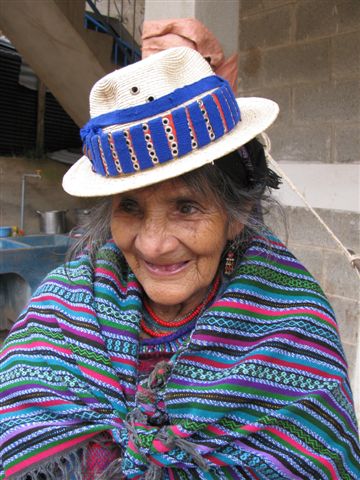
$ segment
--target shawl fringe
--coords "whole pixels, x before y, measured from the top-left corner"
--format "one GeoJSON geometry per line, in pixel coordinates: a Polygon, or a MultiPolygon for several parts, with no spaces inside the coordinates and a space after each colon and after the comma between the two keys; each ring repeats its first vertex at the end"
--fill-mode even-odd
{"type": "Polygon", "coordinates": [[[86,446],[78,447],[75,452],[73,450],[52,458],[50,462],[47,460],[41,463],[38,463],[30,469],[22,472],[21,476],[15,474],[9,477],[9,480],[38,480],[43,478],[47,480],[82,480],[85,467],[86,450],[86,446]]]}

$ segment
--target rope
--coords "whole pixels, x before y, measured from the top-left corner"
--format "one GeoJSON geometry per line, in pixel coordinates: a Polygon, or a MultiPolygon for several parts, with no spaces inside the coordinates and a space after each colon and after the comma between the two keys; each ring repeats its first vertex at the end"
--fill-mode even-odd
{"type": "Polygon", "coordinates": [[[263,132],[260,139],[264,147],[266,157],[269,163],[276,171],[287,183],[290,187],[301,199],[307,208],[317,219],[333,239],[347,258],[350,264],[355,270],[360,280],[360,255],[346,248],[345,246],[318,214],[308,202],[292,181],[283,170],[275,160],[271,157],[270,153],[271,145],[269,137],[265,134],[263,132]]]}

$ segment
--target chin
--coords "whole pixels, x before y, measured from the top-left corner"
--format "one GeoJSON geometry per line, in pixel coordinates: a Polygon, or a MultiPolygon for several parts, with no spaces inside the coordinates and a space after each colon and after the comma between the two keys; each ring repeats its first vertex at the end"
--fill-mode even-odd
{"type": "Polygon", "coordinates": [[[182,304],[188,300],[193,296],[194,292],[188,291],[180,291],[178,284],[175,288],[171,288],[171,285],[167,284],[164,286],[160,286],[153,281],[148,288],[145,284],[143,287],[150,301],[156,304],[167,306],[173,306],[177,305],[182,304]]]}
{"type": "Polygon", "coordinates": [[[179,305],[187,301],[189,297],[185,295],[173,294],[169,292],[162,294],[158,292],[154,292],[154,294],[150,291],[151,292],[146,292],[148,297],[152,303],[165,306],[174,306],[179,305]]]}

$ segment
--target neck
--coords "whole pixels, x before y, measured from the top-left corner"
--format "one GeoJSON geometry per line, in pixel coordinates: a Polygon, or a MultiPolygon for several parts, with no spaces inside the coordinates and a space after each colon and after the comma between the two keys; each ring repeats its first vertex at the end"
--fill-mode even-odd
{"type": "Polygon", "coordinates": [[[156,315],[162,319],[169,322],[175,321],[179,318],[184,317],[196,308],[206,295],[206,291],[204,291],[200,298],[198,296],[196,299],[188,301],[175,305],[164,305],[153,302],[151,299],[147,298],[145,302],[156,315]]]}
{"type": "Polygon", "coordinates": [[[152,304],[156,306],[156,311],[153,307],[147,298],[144,298],[144,317],[141,323],[142,330],[149,335],[158,337],[168,335],[176,329],[195,321],[201,314],[204,309],[213,301],[218,289],[220,282],[220,278],[218,275],[209,289],[207,289],[207,294],[202,293],[202,301],[198,301],[199,296],[196,297],[197,301],[190,301],[185,304],[179,304],[165,308],[159,308],[159,304],[152,304]]]}

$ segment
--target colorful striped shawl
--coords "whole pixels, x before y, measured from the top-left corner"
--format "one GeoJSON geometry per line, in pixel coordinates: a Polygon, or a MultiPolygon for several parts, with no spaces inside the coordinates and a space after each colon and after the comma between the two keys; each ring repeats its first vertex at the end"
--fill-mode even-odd
{"type": "Polygon", "coordinates": [[[170,376],[156,393],[164,402],[169,422],[161,427],[151,425],[136,415],[137,362],[139,323],[141,315],[141,289],[126,265],[117,247],[111,242],[100,249],[93,269],[86,255],[49,274],[12,330],[2,349],[1,364],[1,478],[35,478],[39,466],[70,451],[75,451],[101,432],[109,431],[122,449],[122,478],[204,479],[253,479],[360,480],[360,457],[356,424],[345,362],[336,324],[330,307],[318,285],[304,268],[275,237],[253,239],[226,290],[198,321],[189,344],[173,361],[170,376]]]}

